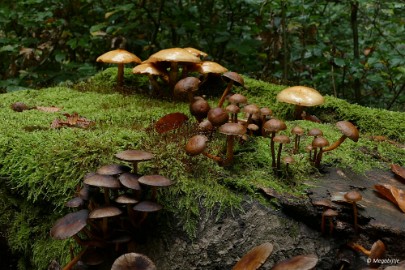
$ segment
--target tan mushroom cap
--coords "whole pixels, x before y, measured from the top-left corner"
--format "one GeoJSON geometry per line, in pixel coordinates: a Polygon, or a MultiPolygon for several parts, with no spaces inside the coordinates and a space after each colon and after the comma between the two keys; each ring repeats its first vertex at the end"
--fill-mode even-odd
{"type": "Polygon", "coordinates": [[[201,74],[207,74],[211,73],[216,74],[220,74],[224,73],[228,71],[228,69],[217,63],[212,61],[203,61],[202,63],[198,64],[195,65],[192,69],[192,70],[197,72],[201,74]]]}
{"type": "Polygon", "coordinates": [[[295,159],[291,156],[287,156],[283,157],[283,163],[286,164],[291,164],[295,162],[295,159]]]}
{"type": "Polygon", "coordinates": [[[270,243],[264,243],[260,245],[255,247],[245,254],[232,269],[233,270],[255,270],[259,268],[266,260],[269,257],[273,250],[273,245],[270,243]]]}
{"type": "Polygon", "coordinates": [[[351,122],[347,121],[340,121],[336,123],[337,128],[347,137],[355,142],[357,142],[359,138],[359,132],[358,130],[351,122]]]}
{"type": "Polygon", "coordinates": [[[205,149],[207,144],[208,139],[206,136],[202,135],[196,135],[192,137],[191,137],[187,143],[185,147],[186,153],[191,156],[193,156],[201,154],[205,149]]]}
{"type": "Polygon", "coordinates": [[[139,201],[128,195],[124,194],[125,195],[121,195],[116,198],[115,201],[116,202],[120,204],[135,204],[139,202],[139,201]]]}
{"type": "Polygon", "coordinates": [[[291,133],[295,135],[302,136],[304,133],[304,129],[299,126],[294,126],[291,131],[291,133]]]}
{"type": "Polygon", "coordinates": [[[346,201],[351,202],[356,202],[362,200],[362,195],[358,192],[354,190],[350,191],[346,193],[345,193],[344,197],[346,201]]]}
{"type": "Polygon", "coordinates": [[[117,258],[114,262],[111,268],[111,270],[155,270],[157,269],[155,265],[149,258],[144,255],[136,253],[126,253],[117,258]]]}
{"type": "Polygon", "coordinates": [[[233,135],[240,136],[246,133],[246,127],[238,123],[226,123],[222,125],[221,125],[218,130],[221,133],[227,135],[233,135]]]}
{"type": "Polygon", "coordinates": [[[132,169],[129,167],[124,165],[118,164],[108,164],[110,165],[105,165],[99,168],[96,172],[97,174],[106,175],[116,175],[121,174],[125,172],[128,172],[132,169]]]}
{"type": "Polygon", "coordinates": [[[133,207],[133,211],[134,210],[142,212],[155,212],[161,210],[163,207],[159,203],[151,201],[141,201],[133,207]]]}
{"type": "Polygon", "coordinates": [[[312,146],[317,148],[321,148],[325,147],[329,145],[329,141],[325,138],[321,136],[319,136],[315,138],[314,139],[312,142],[312,146]]]}
{"type": "Polygon", "coordinates": [[[84,205],[84,199],[80,197],[75,197],[71,199],[65,203],[65,206],[68,207],[72,208],[76,208],[80,207],[84,205]]]}
{"type": "Polygon", "coordinates": [[[244,80],[238,73],[230,71],[223,73],[222,76],[223,80],[227,81],[225,82],[233,81],[235,86],[244,86],[244,80]]]}
{"type": "Polygon", "coordinates": [[[162,76],[167,76],[167,73],[164,71],[160,69],[159,69],[151,63],[143,63],[141,64],[136,66],[132,69],[132,73],[137,74],[144,74],[162,76]]]}
{"type": "Polygon", "coordinates": [[[229,102],[233,104],[246,104],[247,102],[247,98],[244,96],[240,94],[235,94],[231,95],[228,99],[229,102]]]}
{"type": "Polygon", "coordinates": [[[382,257],[386,250],[385,244],[380,240],[376,240],[378,241],[374,242],[370,250],[369,258],[372,259],[378,259],[382,257]]]}
{"type": "Polygon", "coordinates": [[[55,239],[59,239],[60,240],[68,238],[76,234],[84,228],[87,224],[87,220],[89,213],[88,209],[84,209],[77,212],[70,213],[59,219],[55,223],[50,232],[51,237],[55,239]]]}
{"type": "Polygon", "coordinates": [[[331,201],[327,199],[321,199],[314,201],[311,203],[315,206],[321,206],[325,208],[334,208],[334,207],[331,201]]]}
{"type": "Polygon", "coordinates": [[[190,53],[200,58],[204,58],[208,56],[208,54],[202,51],[192,47],[185,47],[184,49],[190,53]]]}
{"type": "Polygon", "coordinates": [[[211,122],[207,119],[204,119],[198,126],[198,130],[204,133],[206,132],[210,132],[213,131],[214,127],[211,122]]]}
{"type": "Polygon", "coordinates": [[[115,177],[108,175],[95,174],[91,176],[86,178],[85,177],[84,183],[88,185],[100,187],[111,188],[119,188],[121,187],[120,183],[115,177]]]}
{"type": "Polygon", "coordinates": [[[278,101],[297,105],[302,106],[313,106],[320,105],[324,103],[324,97],[315,89],[303,86],[294,86],[285,89],[278,93],[277,98],[278,101]]]}
{"type": "Polygon", "coordinates": [[[248,125],[247,128],[248,130],[255,131],[259,130],[259,126],[255,124],[252,123],[248,125]]]}
{"type": "Polygon", "coordinates": [[[240,112],[240,108],[236,105],[235,104],[231,104],[229,105],[224,109],[227,111],[227,112],[235,114],[240,112]]]}
{"type": "Polygon", "coordinates": [[[118,178],[121,184],[126,187],[135,190],[141,190],[141,187],[138,181],[140,175],[135,174],[131,173],[122,173],[118,178]]]}
{"type": "Polygon", "coordinates": [[[148,63],[163,62],[161,61],[172,62],[180,62],[195,63],[199,63],[201,62],[200,58],[194,55],[186,50],[182,48],[170,48],[168,49],[164,49],[157,52],[151,55],[145,62],[148,63]]]}
{"type": "Polygon", "coordinates": [[[99,62],[107,63],[122,64],[130,63],[134,62],[140,64],[142,61],[134,54],[127,51],[123,49],[116,49],[103,54],[103,55],[99,56],[96,61],[99,62]]]}
{"type": "Polygon", "coordinates": [[[243,111],[244,113],[251,114],[256,114],[260,113],[260,110],[258,106],[254,104],[251,104],[244,106],[243,111]]]}
{"type": "Polygon", "coordinates": [[[149,186],[156,187],[164,187],[172,185],[172,181],[169,179],[163,176],[159,175],[147,175],[140,177],[138,180],[139,183],[149,186]]]}
{"type": "Polygon", "coordinates": [[[328,209],[322,214],[326,217],[334,217],[338,216],[338,212],[332,209],[328,209]]]}
{"type": "Polygon", "coordinates": [[[314,254],[310,254],[308,255],[299,255],[289,259],[280,262],[275,265],[270,269],[272,270],[309,270],[313,269],[316,265],[318,261],[318,257],[314,254]]]}
{"type": "Polygon", "coordinates": [[[105,207],[100,207],[95,209],[89,213],[89,218],[91,219],[104,218],[117,216],[121,214],[122,212],[120,209],[114,206],[103,206],[105,207]]]}
{"type": "Polygon", "coordinates": [[[266,107],[262,107],[261,109],[260,107],[260,115],[263,116],[270,116],[274,113],[273,112],[270,108],[266,107]]]}
{"type": "Polygon", "coordinates": [[[118,159],[126,161],[145,161],[150,160],[154,158],[154,155],[148,152],[139,150],[125,150],[114,155],[118,158],[118,159]]]}
{"type": "Polygon", "coordinates": [[[263,129],[268,132],[277,132],[282,130],[286,130],[287,127],[285,123],[282,121],[278,119],[273,118],[265,122],[263,126],[263,129]]]}
{"type": "Polygon", "coordinates": [[[318,136],[322,136],[323,134],[323,133],[320,129],[316,128],[313,128],[309,130],[308,133],[309,136],[315,136],[313,137],[318,136]]]}
{"type": "Polygon", "coordinates": [[[283,144],[290,143],[290,140],[288,136],[284,135],[276,135],[273,139],[273,141],[279,143],[283,144]]]}

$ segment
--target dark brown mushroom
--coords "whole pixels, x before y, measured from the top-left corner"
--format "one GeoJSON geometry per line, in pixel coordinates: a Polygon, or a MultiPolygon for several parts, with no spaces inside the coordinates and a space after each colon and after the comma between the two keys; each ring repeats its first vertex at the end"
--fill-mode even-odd
{"type": "Polygon", "coordinates": [[[174,97],[181,98],[185,96],[186,96],[188,101],[190,104],[194,101],[193,96],[194,98],[194,93],[198,91],[200,82],[201,82],[198,78],[194,77],[185,77],[187,78],[180,79],[175,85],[173,90],[174,92],[174,97]]]}
{"type": "Polygon", "coordinates": [[[206,118],[210,109],[211,109],[209,104],[205,99],[201,98],[194,98],[194,101],[190,104],[189,108],[190,112],[196,119],[200,124],[202,122],[204,118],[206,118]]]}
{"type": "Polygon", "coordinates": [[[238,73],[229,71],[222,74],[222,78],[226,83],[227,81],[227,86],[222,95],[218,103],[218,107],[222,108],[223,104],[233,85],[242,86],[244,86],[244,81],[243,79],[238,73]]]}
{"type": "Polygon", "coordinates": [[[304,134],[304,129],[299,126],[294,126],[291,131],[291,133],[295,136],[294,139],[294,145],[293,154],[295,154],[299,152],[300,140],[301,136],[305,135],[304,134]]]}
{"type": "Polygon", "coordinates": [[[231,122],[237,123],[238,122],[238,118],[237,116],[240,111],[240,108],[235,104],[232,104],[228,105],[225,109],[231,116],[231,122]]]}
{"type": "Polygon", "coordinates": [[[221,125],[218,130],[219,132],[226,135],[227,137],[227,146],[226,157],[220,165],[225,166],[232,164],[233,160],[234,136],[241,136],[246,133],[246,127],[238,123],[226,123],[222,125],[221,125]]]}
{"type": "Polygon", "coordinates": [[[284,144],[290,143],[290,140],[288,136],[284,135],[276,135],[275,137],[274,135],[273,141],[279,143],[279,147],[277,155],[277,159],[276,168],[278,171],[281,169],[281,155],[283,143],[284,144]]]}
{"type": "Polygon", "coordinates": [[[329,145],[329,141],[325,138],[321,136],[319,136],[313,139],[315,140],[312,141],[312,145],[314,149],[319,149],[319,151],[316,157],[314,157],[315,161],[314,162],[315,167],[318,168],[320,167],[320,163],[322,159],[323,152],[323,148],[329,145]]]}
{"type": "Polygon", "coordinates": [[[227,112],[223,109],[219,107],[217,107],[209,110],[207,117],[214,127],[218,127],[228,122],[229,118],[229,116],[227,112]]]}
{"type": "Polygon", "coordinates": [[[325,231],[325,228],[326,218],[324,214],[329,209],[335,208],[334,207],[331,201],[327,199],[318,199],[320,200],[313,201],[312,204],[319,207],[319,206],[323,208],[321,224],[321,231],[323,235],[325,231]]]}
{"type": "Polygon", "coordinates": [[[114,177],[109,175],[105,175],[97,174],[97,173],[93,175],[84,179],[84,183],[88,185],[99,187],[103,189],[104,191],[104,197],[106,205],[110,204],[110,197],[109,190],[112,189],[117,189],[121,187],[120,182],[114,177]]]}
{"type": "Polygon", "coordinates": [[[121,174],[125,172],[128,172],[132,169],[129,167],[124,165],[118,164],[111,164],[109,165],[105,165],[99,168],[96,172],[97,174],[106,175],[112,175],[110,176],[121,174]]]}
{"type": "Polygon", "coordinates": [[[141,201],[133,207],[133,210],[137,211],[141,213],[141,216],[137,221],[139,225],[143,223],[148,215],[150,213],[159,211],[163,208],[162,205],[156,202],[152,201],[141,201]]]}
{"type": "Polygon", "coordinates": [[[83,209],[77,212],[70,213],[59,219],[55,223],[50,232],[51,237],[55,239],[62,240],[71,237],[75,235],[79,232],[87,225],[87,221],[89,213],[88,209],[83,209]]]}
{"type": "Polygon", "coordinates": [[[172,185],[172,181],[169,179],[163,176],[159,175],[147,175],[140,177],[138,180],[138,182],[144,185],[152,187],[152,191],[151,200],[154,201],[156,200],[157,196],[157,187],[166,187],[172,185]]]}
{"type": "Polygon", "coordinates": [[[247,121],[246,123],[247,125],[251,123],[253,115],[256,115],[260,113],[260,110],[257,105],[253,104],[251,104],[244,106],[243,111],[243,112],[247,114],[247,121]]]}
{"type": "MultiPolygon", "coordinates": [[[[323,220],[328,219],[329,221],[329,235],[332,235],[334,227],[333,220],[334,217],[338,216],[338,212],[332,209],[327,209],[327,210],[323,212],[322,217],[323,220]]],[[[322,231],[324,234],[325,229],[324,226],[326,225],[323,225],[322,231]]],[[[322,222],[325,223],[325,221],[322,222]]]]}
{"type": "Polygon", "coordinates": [[[118,216],[122,214],[122,211],[118,208],[114,206],[104,206],[95,209],[89,213],[89,219],[102,219],[102,226],[101,226],[103,234],[103,235],[106,239],[108,235],[108,218],[118,216]]]}

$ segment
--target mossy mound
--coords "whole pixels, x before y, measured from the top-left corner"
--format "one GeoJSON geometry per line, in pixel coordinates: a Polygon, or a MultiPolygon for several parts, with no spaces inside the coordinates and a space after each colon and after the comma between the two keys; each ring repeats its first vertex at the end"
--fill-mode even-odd
{"type": "MultiPolygon", "coordinates": [[[[297,163],[291,167],[290,179],[276,178],[272,172],[268,138],[256,137],[238,146],[235,152],[235,166],[224,168],[203,156],[189,157],[183,150],[185,143],[195,132],[195,126],[188,110],[188,104],[148,97],[142,90],[148,83],[142,78],[135,79],[142,85],[138,88],[135,84],[132,95],[124,95],[114,92],[112,87],[115,76],[106,76],[105,72],[94,77],[86,84],[82,83],[79,91],[64,87],[57,87],[40,90],[21,91],[2,95],[0,110],[2,136],[0,138],[0,179],[2,184],[0,190],[0,225],[8,229],[8,238],[11,248],[22,257],[19,269],[24,269],[24,259],[30,258],[26,268],[45,269],[53,258],[64,264],[68,259],[70,241],[57,241],[49,238],[49,230],[54,222],[69,211],[62,205],[72,197],[86,173],[94,171],[102,165],[120,162],[113,157],[116,152],[128,149],[139,149],[153,152],[156,157],[153,161],[141,163],[140,174],[161,174],[176,182],[172,187],[159,190],[159,200],[165,208],[161,215],[175,215],[181,220],[184,229],[189,235],[193,235],[201,207],[208,210],[217,207],[223,211],[238,207],[247,194],[250,198],[263,199],[258,192],[259,187],[271,187],[279,191],[301,194],[305,188],[304,182],[309,182],[314,178],[313,171],[306,160],[307,154],[303,151],[295,156],[297,163]],[[15,112],[9,106],[18,101],[33,106],[55,106],[70,114],[74,112],[96,123],[88,129],[72,128],[51,129],[50,125],[55,118],[64,118],[62,112],[52,113],[35,110],[15,112]],[[153,122],[170,112],[182,112],[190,116],[190,123],[175,132],[160,135],[153,130],[153,122]]],[[[314,112],[333,109],[334,119],[355,121],[363,134],[384,135],[397,140],[395,144],[390,141],[376,142],[364,135],[357,144],[349,141],[336,150],[325,155],[324,163],[334,166],[351,167],[360,172],[370,168],[387,168],[387,162],[405,164],[404,150],[396,145],[405,141],[405,127],[399,123],[405,123],[405,114],[359,107],[328,97],[325,105],[314,112]],[[378,151],[382,158],[359,151],[365,148],[378,151]],[[378,118],[392,122],[376,124],[372,119],[378,114],[378,118]]],[[[251,103],[272,108],[276,116],[287,119],[294,109],[289,105],[276,102],[275,96],[282,87],[246,78],[246,89],[238,88],[234,89],[246,95],[251,103]]],[[[321,124],[305,121],[287,121],[288,130],[298,124],[305,128],[320,127],[331,142],[341,136],[332,123],[321,124]]],[[[221,153],[226,139],[220,134],[215,136],[209,144],[210,152],[221,153]]],[[[310,143],[310,138],[304,138],[302,145],[310,143]]],[[[215,105],[218,99],[211,99],[210,104],[215,105]]],[[[286,151],[290,151],[293,145],[287,145],[286,151]]],[[[106,73],[114,73],[113,68],[106,73]]]]}

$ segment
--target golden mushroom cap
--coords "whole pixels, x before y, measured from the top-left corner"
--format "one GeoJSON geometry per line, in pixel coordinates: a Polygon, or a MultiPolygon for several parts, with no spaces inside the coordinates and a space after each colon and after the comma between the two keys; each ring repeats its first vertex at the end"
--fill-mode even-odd
{"type": "Polygon", "coordinates": [[[109,63],[118,64],[123,64],[130,63],[134,62],[139,64],[142,62],[141,59],[134,54],[127,51],[123,49],[117,49],[105,53],[97,58],[97,62],[109,63]]]}
{"type": "Polygon", "coordinates": [[[157,52],[151,55],[145,62],[147,62],[152,63],[165,61],[170,62],[182,62],[195,63],[199,63],[201,62],[200,58],[199,58],[186,50],[182,48],[170,48],[168,49],[164,49],[157,52]]]}
{"type": "Polygon", "coordinates": [[[348,121],[340,121],[336,123],[337,128],[341,131],[341,133],[355,142],[357,142],[359,138],[359,133],[358,129],[350,122],[348,121]]]}
{"type": "Polygon", "coordinates": [[[195,71],[200,73],[203,74],[213,73],[216,74],[220,74],[224,73],[228,71],[228,69],[217,63],[212,61],[204,61],[199,64],[197,64],[194,68],[195,71]]]}
{"type": "Polygon", "coordinates": [[[143,63],[141,64],[136,66],[132,69],[132,73],[137,74],[144,74],[161,76],[165,76],[168,74],[164,71],[159,69],[151,63],[143,63]]]}
{"type": "Polygon", "coordinates": [[[315,89],[303,86],[294,86],[285,89],[278,93],[277,98],[278,101],[297,105],[302,106],[313,106],[320,105],[324,103],[324,97],[315,89]]]}
{"type": "Polygon", "coordinates": [[[208,56],[208,54],[202,51],[192,47],[188,47],[184,48],[185,50],[194,55],[200,58],[204,58],[208,56]]]}

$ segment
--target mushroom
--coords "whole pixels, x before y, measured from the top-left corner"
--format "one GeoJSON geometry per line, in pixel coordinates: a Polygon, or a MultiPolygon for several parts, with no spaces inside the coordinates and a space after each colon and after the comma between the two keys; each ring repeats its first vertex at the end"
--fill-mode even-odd
{"type": "Polygon", "coordinates": [[[344,198],[345,200],[353,205],[354,224],[354,229],[357,234],[358,231],[358,225],[357,218],[358,220],[357,213],[357,202],[362,200],[362,195],[358,192],[354,190],[346,193],[345,192],[344,198]]]}
{"type": "Polygon", "coordinates": [[[370,250],[365,249],[364,247],[356,243],[348,243],[348,246],[352,248],[353,250],[358,251],[362,253],[367,256],[368,256],[369,260],[369,265],[374,267],[379,265],[379,264],[376,259],[381,259],[384,254],[386,249],[385,244],[380,240],[376,240],[378,241],[374,242],[370,250]]]}
{"type": "Polygon", "coordinates": [[[333,223],[333,218],[337,216],[338,216],[338,212],[332,209],[327,209],[327,210],[323,212],[322,216],[323,224],[322,231],[324,234],[325,227],[324,229],[325,224],[324,226],[325,221],[324,221],[326,218],[329,219],[329,235],[332,235],[334,226],[333,223]]]}
{"type": "Polygon", "coordinates": [[[252,249],[242,257],[232,269],[233,270],[255,270],[259,268],[266,260],[269,257],[273,250],[273,245],[267,242],[255,247],[252,249]]]}
{"type": "Polygon", "coordinates": [[[314,254],[309,254],[307,255],[299,255],[289,259],[279,262],[270,269],[272,270],[309,270],[314,269],[318,261],[318,257],[314,254]]]}
{"type": "MultiPolygon", "coordinates": [[[[314,139],[319,136],[323,136],[323,134],[322,130],[321,130],[317,128],[313,128],[308,131],[308,136],[310,136],[314,137],[314,139]]],[[[317,155],[317,148],[313,148],[312,150],[314,150],[312,160],[311,157],[311,151],[310,154],[310,160],[311,162],[315,162],[317,155]]]]}
{"type": "Polygon", "coordinates": [[[125,253],[117,258],[112,265],[111,270],[155,270],[157,269],[155,265],[147,256],[137,253],[125,253]]]}
{"type": "Polygon", "coordinates": [[[109,193],[109,189],[117,189],[121,187],[120,182],[114,177],[109,175],[105,175],[97,174],[97,173],[93,175],[84,179],[85,184],[97,187],[103,188],[104,192],[104,199],[106,204],[109,205],[110,203],[109,193]]]}
{"type": "Polygon", "coordinates": [[[200,58],[196,56],[184,49],[180,48],[171,48],[167,49],[163,49],[151,55],[148,59],[143,62],[146,63],[154,63],[165,62],[170,63],[169,80],[169,86],[172,88],[176,84],[178,75],[179,65],[183,65],[183,69],[187,64],[195,63],[199,63],[201,62],[200,58]]]}
{"type": "Polygon", "coordinates": [[[226,123],[222,125],[221,125],[218,130],[219,132],[226,135],[227,137],[227,146],[226,157],[220,165],[225,166],[229,165],[232,163],[233,159],[234,137],[237,136],[241,136],[246,133],[246,127],[238,123],[226,123]]]}
{"type": "Polygon", "coordinates": [[[207,144],[208,138],[204,135],[196,135],[192,137],[191,137],[187,143],[185,147],[185,150],[188,155],[193,156],[197,155],[202,154],[215,161],[219,163],[222,159],[223,158],[208,153],[206,152],[205,151],[207,144]]]}
{"type": "Polygon", "coordinates": [[[97,174],[106,175],[110,175],[112,176],[121,174],[125,172],[128,172],[132,169],[129,167],[124,165],[118,164],[108,164],[110,165],[105,165],[99,168],[96,172],[97,174]]]}
{"type": "Polygon", "coordinates": [[[347,121],[340,121],[336,123],[336,127],[341,131],[342,135],[339,139],[327,148],[324,148],[323,151],[324,152],[330,151],[335,149],[336,148],[345,141],[346,138],[348,138],[355,142],[357,142],[359,138],[359,132],[358,130],[351,122],[347,121]]]}
{"type": "Polygon", "coordinates": [[[124,65],[128,63],[132,63],[132,62],[140,64],[142,62],[136,55],[129,52],[123,49],[116,49],[103,54],[103,55],[99,56],[96,61],[99,62],[107,63],[118,64],[117,84],[120,88],[123,84],[124,72],[124,65]]]}
{"type": "Polygon", "coordinates": [[[288,136],[284,135],[276,135],[275,137],[274,135],[273,141],[279,143],[278,153],[277,154],[277,160],[276,167],[278,171],[280,170],[281,166],[281,159],[282,145],[288,143],[290,143],[290,140],[288,136]]]}
{"type": "Polygon", "coordinates": [[[97,219],[101,218],[102,220],[102,230],[104,238],[107,238],[108,234],[108,218],[110,217],[114,217],[119,215],[123,212],[118,208],[114,206],[104,206],[95,209],[89,213],[89,219],[97,219]]]}
{"type": "Polygon", "coordinates": [[[325,231],[325,222],[326,216],[324,215],[327,210],[333,208],[332,202],[330,200],[326,199],[321,199],[313,202],[311,203],[315,206],[321,206],[323,209],[321,223],[321,231],[323,235],[325,231]]]}
{"type": "Polygon", "coordinates": [[[154,201],[156,200],[157,196],[157,187],[166,187],[172,185],[172,181],[169,179],[163,176],[159,175],[146,175],[139,178],[138,181],[141,184],[152,187],[152,191],[151,200],[154,201]]]}
{"type": "Polygon", "coordinates": [[[314,151],[314,156],[317,148],[318,149],[319,147],[319,153],[314,158],[314,164],[316,168],[319,168],[322,157],[323,152],[322,149],[327,146],[329,145],[329,141],[325,138],[321,136],[319,136],[313,139],[315,140],[312,141],[312,145],[315,150],[314,151]]]}
{"type": "Polygon", "coordinates": [[[294,126],[291,131],[292,134],[295,135],[294,141],[294,145],[293,154],[298,153],[299,151],[300,141],[301,135],[302,137],[304,133],[304,129],[299,126],[294,126]]]}
{"type": "Polygon", "coordinates": [[[222,79],[226,82],[227,82],[227,86],[222,95],[218,103],[218,107],[222,107],[225,100],[233,85],[240,86],[244,86],[244,81],[243,79],[238,73],[229,71],[227,72],[226,72],[222,75],[222,79]]]}
{"type": "Polygon", "coordinates": [[[202,51],[192,47],[185,47],[184,49],[190,53],[194,55],[199,58],[203,58],[202,59],[208,56],[208,54],[202,51]]]}
{"type": "Polygon", "coordinates": [[[59,219],[55,223],[50,232],[50,236],[55,239],[62,240],[66,239],[75,235],[81,231],[87,224],[87,220],[89,213],[88,209],[83,209],[77,212],[70,213],[59,219]]]}
{"type": "Polygon", "coordinates": [[[218,127],[228,122],[229,118],[229,116],[227,112],[223,109],[219,107],[215,107],[217,108],[211,108],[208,112],[207,117],[214,127],[218,127]]]}
{"type": "Polygon", "coordinates": [[[240,94],[235,94],[231,95],[228,99],[228,101],[232,104],[234,104],[239,107],[242,105],[246,104],[247,102],[247,98],[244,96],[240,94]]]}
{"type": "Polygon", "coordinates": [[[288,177],[289,171],[289,164],[291,164],[295,162],[294,158],[291,156],[286,156],[283,158],[283,162],[286,166],[286,173],[288,177]]]}
{"type": "Polygon", "coordinates": [[[201,132],[203,134],[208,134],[212,135],[213,131],[214,131],[214,127],[211,122],[207,119],[204,119],[203,121],[199,123],[198,128],[199,132],[201,132]]]}
{"type": "Polygon", "coordinates": [[[240,111],[240,108],[235,104],[232,104],[228,105],[225,109],[229,114],[230,112],[231,118],[231,122],[237,123],[238,122],[238,118],[237,116],[240,111]]]}
{"type": "Polygon", "coordinates": [[[161,92],[161,87],[158,82],[156,78],[160,78],[164,81],[168,81],[168,75],[165,71],[160,69],[156,66],[151,63],[143,63],[141,64],[136,66],[132,69],[132,73],[135,74],[141,74],[146,75],[148,76],[151,89],[155,91],[156,92],[161,92]]]}
{"type": "Polygon", "coordinates": [[[132,162],[133,166],[133,173],[137,175],[138,169],[138,163],[142,161],[146,161],[150,160],[154,158],[154,155],[148,152],[139,150],[125,150],[114,155],[118,158],[118,159],[126,161],[132,162]]]}
{"type": "Polygon", "coordinates": [[[201,74],[202,74],[201,84],[200,85],[204,84],[209,78],[215,76],[219,76],[228,71],[229,70],[215,62],[209,61],[203,61],[203,62],[195,64],[196,65],[192,66],[190,71],[195,71],[201,74]]]}
{"type": "Polygon", "coordinates": [[[187,78],[180,79],[175,85],[173,90],[174,92],[174,96],[176,97],[180,97],[186,95],[190,104],[194,101],[193,94],[199,89],[199,85],[201,81],[197,78],[193,77],[185,77],[187,78]]]}
{"type": "Polygon", "coordinates": [[[277,132],[284,130],[287,128],[286,124],[282,121],[278,119],[273,118],[265,122],[265,123],[263,126],[264,131],[266,132],[270,132],[271,134],[270,146],[271,150],[272,160],[272,168],[275,169],[276,167],[276,159],[275,155],[274,142],[273,140],[277,132]]]}
{"type": "Polygon", "coordinates": [[[200,124],[202,122],[204,118],[206,118],[210,109],[211,109],[209,104],[205,99],[198,97],[200,98],[194,98],[194,101],[190,104],[189,108],[190,112],[196,119],[200,124]]]}
{"type": "Polygon", "coordinates": [[[160,211],[163,207],[159,203],[152,201],[141,201],[133,207],[134,210],[142,213],[142,215],[140,219],[138,220],[138,224],[142,224],[146,218],[148,214],[148,213],[160,211]]]}
{"type": "Polygon", "coordinates": [[[258,114],[260,113],[260,109],[254,104],[251,104],[244,106],[243,110],[247,115],[248,116],[246,124],[249,125],[252,121],[252,119],[253,115],[258,114]]]}
{"type": "Polygon", "coordinates": [[[278,101],[293,104],[295,105],[295,113],[294,119],[301,119],[301,115],[303,111],[304,107],[315,106],[320,105],[324,103],[324,97],[315,89],[303,86],[294,86],[285,89],[278,93],[277,98],[278,101]]]}

